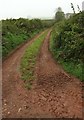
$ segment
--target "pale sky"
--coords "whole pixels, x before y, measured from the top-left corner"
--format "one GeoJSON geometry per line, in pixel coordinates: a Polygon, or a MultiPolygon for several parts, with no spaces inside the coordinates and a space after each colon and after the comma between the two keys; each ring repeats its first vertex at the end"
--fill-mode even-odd
{"type": "Polygon", "coordinates": [[[81,10],[82,8],[82,4],[83,0],[0,0],[0,19],[13,18],[21,18],[19,17],[26,18],[50,18],[54,17],[56,10],[56,8],[61,7],[64,12],[66,13],[70,13],[71,11],[71,13],[74,11],[72,11],[70,3],[73,3],[75,8],[76,12],[78,11],[77,9],[77,5],[81,6],[80,7],[81,10]]]}

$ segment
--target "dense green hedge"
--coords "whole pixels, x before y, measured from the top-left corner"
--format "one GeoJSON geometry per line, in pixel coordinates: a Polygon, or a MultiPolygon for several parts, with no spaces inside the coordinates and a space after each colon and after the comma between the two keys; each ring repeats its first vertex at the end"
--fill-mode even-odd
{"type": "Polygon", "coordinates": [[[61,60],[66,63],[67,63],[67,67],[69,67],[69,62],[70,64],[71,62],[70,66],[71,65],[73,66],[72,71],[74,71],[73,67],[74,68],[75,66],[77,70],[80,65],[80,68],[78,69],[81,69],[81,76],[82,74],[82,67],[84,60],[84,12],[81,13],[77,14],[76,14],[67,20],[56,23],[53,29],[52,36],[51,49],[54,54],[54,55],[56,58],[57,59],[60,61],[61,60]]]}
{"type": "Polygon", "coordinates": [[[54,46],[54,48],[59,50],[60,51],[58,57],[58,58],[62,58],[61,57],[66,61],[70,60],[73,61],[78,62],[82,60],[83,60],[84,50],[84,19],[83,15],[84,17],[84,11],[83,13],[77,14],[72,17],[69,19],[65,21],[59,22],[61,23],[56,23],[53,30],[54,34],[53,32],[54,36],[53,34],[54,46]]]}
{"type": "Polygon", "coordinates": [[[47,24],[50,22],[48,21],[43,21],[39,19],[34,19],[30,20],[21,18],[17,19],[12,19],[2,20],[2,52],[3,58],[5,57],[14,49],[19,45],[27,40],[28,40],[33,36],[39,32],[43,29],[49,27],[50,27],[51,24],[47,24]]]}

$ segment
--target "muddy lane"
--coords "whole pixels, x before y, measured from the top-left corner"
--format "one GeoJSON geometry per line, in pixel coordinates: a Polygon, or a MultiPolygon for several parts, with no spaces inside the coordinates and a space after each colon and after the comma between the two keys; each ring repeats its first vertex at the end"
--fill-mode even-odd
{"type": "Polygon", "coordinates": [[[82,86],[81,81],[67,74],[56,62],[52,57],[52,56],[49,51],[49,46],[50,32],[49,32],[46,38],[40,51],[39,57],[38,58],[36,70],[37,80],[36,85],[36,89],[38,96],[39,102],[40,110],[44,111],[44,116],[42,117],[48,117],[46,116],[61,118],[63,117],[68,118],[82,118],[82,86]]]}
{"type": "Polygon", "coordinates": [[[19,113],[20,115],[19,111],[18,113],[19,109],[21,109],[21,105],[24,105],[25,103],[26,92],[27,90],[25,89],[23,81],[20,78],[20,74],[19,70],[21,58],[23,55],[27,47],[31,45],[35,40],[37,38],[42,34],[45,32],[43,32],[37,35],[32,39],[26,43],[18,49],[5,60],[4,61],[2,65],[2,99],[3,107],[2,114],[3,112],[3,117],[20,117],[19,113]]]}
{"type": "Polygon", "coordinates": [[[24,89],[24,84],[21,79],[20,81],[18,69],[19,67],[21,57],[23,54],[26,47],[22,48],[21,49],[21,50],[14,54],[13,57],[12,57],[4,63],[3,68],[3,117],[14,118],[82,118],[82,86],[81,81],[67,74],[57,62],[53,59],[51,54],[49,51],[49,43],[51,31],[50,29],[43,43],[39,52],[39,54],[37,57],[37,61],[35,69],[35,74],[36,78],[33,83],[32,88],[32,89],[28,91],[25,87],[24,89]]]}

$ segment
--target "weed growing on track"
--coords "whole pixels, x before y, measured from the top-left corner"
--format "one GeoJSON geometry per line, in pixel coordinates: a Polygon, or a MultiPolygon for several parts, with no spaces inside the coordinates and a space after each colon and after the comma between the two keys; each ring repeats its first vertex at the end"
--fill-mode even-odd
{"type": "Polygon", "coordinates": [[[32,81],[35,79],[34,72],[35,65],[37,56],[39,52],[39,50],[44,39],[47,34],[48,31],[47,31],[44,33],[31,44],[27,49],[23,57],[22,57],[20,69],[21,71],[21,75],[22,81],[23,79],[25,83],[25,87],[29,89],[31,89],[32,81]]]}

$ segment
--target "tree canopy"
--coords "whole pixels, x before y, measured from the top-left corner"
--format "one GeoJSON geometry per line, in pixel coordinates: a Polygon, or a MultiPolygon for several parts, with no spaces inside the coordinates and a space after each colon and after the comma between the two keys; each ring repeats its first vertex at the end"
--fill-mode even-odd
{"type": "Polygon", "coordinates": [[[58,6],[57,11],[55,15],[55,20],[58,22],[64,19],[65,17],[65,16],[64,12],[63,12],[61,7],[59,7],[58,6]]]}

